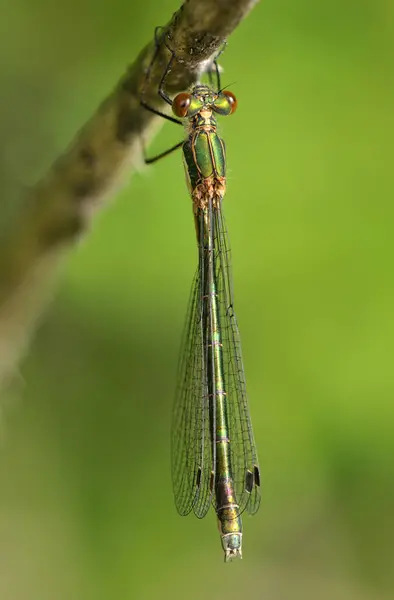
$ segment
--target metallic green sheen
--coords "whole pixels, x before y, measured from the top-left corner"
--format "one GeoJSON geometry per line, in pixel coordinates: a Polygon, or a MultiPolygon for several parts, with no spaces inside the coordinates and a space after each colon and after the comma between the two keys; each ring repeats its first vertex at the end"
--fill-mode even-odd
{"type": "Polygon", "coordinates": [[[189,190],[191,192],[195,189],[198,183],[200,177],[200,173],[197,165],[194,159],[193,149],[190,140],[187,140],[183,145],[183,155],[185,171],[189,190]]]}
{"type": "Polygon", "coordinates": [[[200,178],[207,178],[213,176],[225,177],[225,151],[223,142],[216,132],[201,131],[194,134],[183,146],[184,160],[192,190],[195,188],[200,178]]]}
{"type": "Polygon", "coordinates": [[[226,116],[230,114],[232,110],[232,106],[229,101],[228,98],[224,95],[219,95],[217,99],[215,101],[213,105],[213,110],[217,113],[223,116],[226,116]]]}
{"type": "Polygon", "coordinates": [[[225,177],[226,173],[225,150],[224,143],[222,139],[215,133],[210,135],[211,146],[212,154],[215,166],[215,171],[216,175],[221,177],[225,177]]]}
{"type": "Polygon", "coordinates": [[[212,134],[205,131],[197,132],[193,139],[193,152],[196,165],[199,172],[203,178],[207,178],[214,174],[215,170],[215,165],[214,158],[212,155],[210,137],[212,134]]]}
{"type": "Polygon", "coordinates": [[[188,118],[192,117],[200,111],[202,110],[203,104],[201,100],[194,97],[192,97],[190,105],[188,108],[187,115],[188,118]]]}

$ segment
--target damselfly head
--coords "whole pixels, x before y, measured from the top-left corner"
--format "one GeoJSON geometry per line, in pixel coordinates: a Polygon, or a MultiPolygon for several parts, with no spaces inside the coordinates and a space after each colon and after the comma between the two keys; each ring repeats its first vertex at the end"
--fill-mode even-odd
{"type": "Polygon", "coordinates": [[[196,85],[190,93],[182,92],[175,97],[172,103],[172,109],[175,115],[180,118],[192,118],[203,110],[208,110],[224,116],[234,113],[237,107],[237,101],[235,95],[231,92],[227,90],[215,92],[207,86],[203,85],[196,85]]]}

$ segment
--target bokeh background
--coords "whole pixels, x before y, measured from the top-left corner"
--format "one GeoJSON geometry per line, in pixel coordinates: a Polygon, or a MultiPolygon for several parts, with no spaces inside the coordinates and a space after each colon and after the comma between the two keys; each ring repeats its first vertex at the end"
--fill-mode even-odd
{"type": "MultiPolygon", "coordinates": [[[[232,36],[222,57],[223,79],[240,98],[237,114],[220,122],[228,150],[229,178],[225,206],[233,253],[235,293],[253,421],[261,462],[263,501],[258,515],[244,520],[244,561],[225,566],[213,513],[202,521],[177,516],[173,505],[169,461],[169,427],[179,344],[190,285],[197,260],[191,210],[179,153],[133,176],[64,265],[56,294],[20,371],[21,385],[5,411],[0,457],[0,600],[43,600],[151,598],[225,598],[383,600],[392,596],[394,581],[394,537],[393,206],[394,6],[390,0],[335,0],[331,2],[264,0],[232,36]]],[[[179,4],[176,0],[11,0],[0,0],[0,172],[5,216],[19,187],[33,184],[63,149],[151,37],[155,26],[166,23],[179,4]]],[[[166,123],[150,150],[155,153],[178,141],[179,130],[166,123]]]]}

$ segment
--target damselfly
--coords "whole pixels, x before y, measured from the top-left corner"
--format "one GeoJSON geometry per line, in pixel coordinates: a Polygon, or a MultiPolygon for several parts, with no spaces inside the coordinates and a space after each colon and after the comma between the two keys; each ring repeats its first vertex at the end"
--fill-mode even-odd
{"type": "MultiPolygon", "coordinates": [[[[172,419],[172,472],[175,503],[179,514],[186,515],[192,511],[199,519],[205,516],[211,504],[215,507],[226,562],[242,555],[242,512],[257,513],[260,501],[260,476],[254,439],[249,413],[239,335],[234,309],[231,275],[230,252],[222,208],[222,204],[226,186],[226,164],[224,143],[217,133],[216,114],[225,116],[234,113],[238,104],[231,91],[221,90],[219,70],[216,61],[217,92],[210,86],[200,84],[170,100],[164,89],[164,83],[174,57],[174,54],[161,80],[159,94],[171,106],[175,116],[168,119],[185,125],[186,139],[167,151],[145,162],[151,163],[182,146],[185,171],[192,202],[198,249],[198,268],[194,279],[184,332],[179,366],[178,383],[172,419]]],[[[146,104],[141,102],[147,109],[166,117],[146,104]]]]}

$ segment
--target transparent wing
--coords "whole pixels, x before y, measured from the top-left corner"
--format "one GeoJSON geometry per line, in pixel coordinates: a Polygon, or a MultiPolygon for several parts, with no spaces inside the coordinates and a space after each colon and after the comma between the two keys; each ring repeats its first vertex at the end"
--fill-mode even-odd
{"type": "MultiPolygon", "coordinates": [[[[216,509],[216,500],[213,496],[215,476],[215,447],[211,441],[211,426],[215,432],[215,413],[211,415],[212,421],[210,425],[206,366],[208,358],[204,353],[209,345],[204,337],[202,315],[202,298],[204,294],[204,257],[203,252],[200,256],[200,264],[194,279],[183,337],[178,373],[178,385],[172,418],[172,470],[175,501],[178,512],[183,516],[192,511],[200,518],[206,514],[212,501],[216,509]]],[[[211,213],[214,223],[215,277],[218,297],[223,350],[223,356],[232,469],[236,497],[241,514],[245,509],[252,515],[258,510],[260,502],[260,474],[248,404],[239,333],[234,311],[231,275],[230,252],[224,218],[221,210],[213,209],[211,213]]]]}
{"type": "Polygon", "coordinates": [[[215,221],[214,230],[214,242],[216,281],[219,301],[219,308],[222,337],[224,371],[226,384],[230,447],[233,475],[237,502],[242,513],[245,509],[253,515],[258,510],[260,502],[260,474],[252,426],[249,411],[239,332],[233,305],[230,252],[223,212],[219,208],[213,211],[215,221]]]}
{"type": "Polygon", "coordinates": [[[180,515],[187,515],[192,509],[198,518],[204,517],[210,507],[213,492],[214,466],[210,433],[209,412],[209,402],[205,369],[204,343],[201,300],[202,296],[201,264],[195,276],[192,288],[184,331],[178,370],[178,384],[172,418],[171,450],[173,487],[176,507],[180,515]]]}

